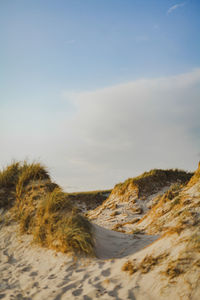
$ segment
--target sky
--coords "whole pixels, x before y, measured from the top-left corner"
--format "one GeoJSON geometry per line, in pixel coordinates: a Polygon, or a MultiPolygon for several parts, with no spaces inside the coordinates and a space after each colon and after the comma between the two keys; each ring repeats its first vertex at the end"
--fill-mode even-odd
{"type": "Polygon", "coordinates": [[[53,179],[67,191],[78,191],[111,188],[117,183],[140,174],[153,168],[179,168],[187,170],[195,170],[200,159],[200,37],[199,33],[200,23],[200,1],[196,0],[176,1],[172,0],[1,0],[0,5],[0,142],[1,151],[0,166],[2,169],[13,160],[39,161],[46,165],[53,179]]]}

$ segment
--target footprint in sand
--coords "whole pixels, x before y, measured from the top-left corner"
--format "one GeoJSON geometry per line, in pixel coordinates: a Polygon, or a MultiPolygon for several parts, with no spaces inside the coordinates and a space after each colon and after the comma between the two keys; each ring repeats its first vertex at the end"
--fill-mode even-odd
{"type": "Polygon", "coordinates": [[[111,274],[110,269],[110,268],[107,269],[102,271],[101,274],[105,277],[107,277],[111,274]]]}
{"type": "Polygon", "coordinates": [[[51,274],[48,278],[49,279],[55,279],[56,277],[56,275],[55,274],[51,274]]]}
{"type": "Polygon", "coordinates": [[[71,293],[75,296],[80,296],[83,290],[84,289],[80,288],[76,290],[71,293]]]}
{"type": "Polygon", "coordinates": [[[136,299],[131,289],[130,291],[129,289],[128,294],[128,299],[135,300],[136,300],[136,299]]]}
{"type": "Polygon", "coordinates": [[[84,295],[83,298],[83,300],[92,300],[92,298],[86,295],[84,295]]]}
{"type": "Polygon", "coordinates": [[[31,268],[29,267],[23,267],[25,268],[21,269],[21,272],[26,272],[30,271],[31,268]]]}
{"type": "Polygon", "coordinates": [[[28,275],[31,277],[37,276],[38,274],[38,272],[32,272],[28,275]]]}

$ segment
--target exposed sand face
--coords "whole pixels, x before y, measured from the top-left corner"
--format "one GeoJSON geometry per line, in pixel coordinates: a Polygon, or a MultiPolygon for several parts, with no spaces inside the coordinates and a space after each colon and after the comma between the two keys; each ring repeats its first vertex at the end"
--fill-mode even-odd
{"type": "MultiPolygon", "coordinates": [[[[97,299],[113,299],[122,300],[126,299],[149,300],[168,299],[199,300],[200,290],[200,273],[199,228],[194,226],[179,233],[174,233],[159,238],[158,235],[128,234],[109,230],[110,224],[106,214],[100,214],[95,221],[100,222],[104,227],[94,224],[93,226],[97,258],[75,260],[70,256],[35,246],[31,244],[32,237],[27,235],[18,236],[18,225],[13,223],[9,225],[1,224],[0,235],[0,299],[34,299],[38,300],[45,299],[63,300],[70,299],[82,299],[86,300],[97,299]],[[123,265],[128,262],[132,264],[134,271],[132,275],[122,270],[123,265]],[[194,246],[190,247],[191,236],[194,236],[194,246]]],[[[192,213],[200,214],[199,207],[200,190],[198,186],[194,186],[183,192],[183,197],[189,202],[187,210],[191,210],[194,205],[192,213]]],[[[141,223],[142,228],[149,227],[151,215],[141,223]]],[[[170,211],[161,217],[165,221],[171,218],[170,211]]],[[[146,205],[152,201],[152,197],[145,201],[146,205]]],[[[4,218],[3,210],[0,217],[4,218]]]]}
{"type": "Polygon", "coordinates": [[[94,231],[95,241],[96,253],[97,257],[101,259],[105,259],[120,258],[125,257],[138,251],[142,249],[146,246],[150,244],[158,238],[158,236],[148,235],[137,234],[133,235],[129,235],[122,233],[106,229],[95,224],[93,225],[94,231]]]}
{"type": "Polygon", "coordinates": [[[120,227],[116,230],[121,231],[128,233],[132,233],[135,226],[134,224],[144,216],[150,209],[152,205],[155,198],[160,195],[164,194],[170,187],[170,184],[161,189],[157,192],[143,199],[138,198],[136,194],[132,193],[130,198],[128,202],[120,202],[119,204],[119,200],[116,195],[112,195],[100,206],[95,209],[88,212],[88,216],[91,221],[101,226],[109,229],[113,229],[120,224],[120,227]]]}

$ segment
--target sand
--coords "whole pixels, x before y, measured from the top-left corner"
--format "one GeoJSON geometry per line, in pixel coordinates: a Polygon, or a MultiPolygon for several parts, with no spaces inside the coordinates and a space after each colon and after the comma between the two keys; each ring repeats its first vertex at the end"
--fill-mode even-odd
{"type": "Polygon", "coordinates": [[[18,224],[11,224],[1,229],[0,234],[1,263],[0,268],[1,279],[0,284],[0,299],[92,299],[134,299],[132,292],[128,290],[126,285],[127,275],[121,272],[122,261],[127,255],[131,255],[144,247],[154,241],[157,237],[151,236],[140,237],[140,236],[135,237],[121,233],[102,228],[98,225],[94,225],[94,230],[96,238],[96,246],[98,258],[88,259],[83,258],[78,261],[67,255],[42,248],[36,246],[31,243],[32,237],[28,235],[19,236],[17,232],[18,228],[18,224]]]}

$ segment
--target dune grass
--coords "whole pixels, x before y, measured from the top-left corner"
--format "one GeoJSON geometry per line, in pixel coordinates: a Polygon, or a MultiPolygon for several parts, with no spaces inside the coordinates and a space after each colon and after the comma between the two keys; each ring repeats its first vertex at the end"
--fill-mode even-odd
{"type": "Polygon", "coordinates": [[[198,167],[194,174],[188,183],[188,187],[190,187],[194,185],[198,182],[199,182],[200,176],[200,163],[199,161],[198,167]]]}
{"type": "Polygon", "coordinates": [[[170,183],[178,181],[182,183],[187,183],[185,182],[189,181],[193,174],[182,170],[176,169],[163,170],[161,169],[154,169],[147,172],[146,172],[139,176],[132,178],[127,179],[125,182],[117,184],[113,190],[113,193],[117,193],[121,195],[125,194],[127,192],[128,188],[132,188],[136,190],[138,195],[138,197],[147,196],[151,194],[157,190],[165,186],[170,183]]]}
{"type": "Polygon", "coordinates": [[[21,211],[23,211],[22,216],[19,221],[22,232],[27,232],[33,234],[34,240],[37,243],[43,246],[57,250],[65,253],[70,252],[74,254],[79,254],[94,255],[93,246],[93,237],[90,223],[84,216],[80,215],[67,197],[67,195],[59,188],[55,188],[52,192],[42,191],[34,191],[34,199],[37,192],[41,193],[39,201],[35,207],[34,200],[30,204],[30,196],[26,199],[25,199],[23,207],[21,207],[21,211]]]}
{"type": "Polygon", "coordinates": [[[134,262],[134,261],[129,260],[125,262],[122,267],[121,270],[128,273],[130,275],[131,275],[138,271],[138,267],[134,262]]]}
{"type": "Polygon", "coordinates": [[[45,167],[39,163],[32,163],[30,164],[25,161],[23,162],[15,162],[15,161],[3,169],[0,173],[0,191],[1,189],[0,198],[0,207],[8,207],[12,205],[17,198],[19,201],[26,186],[30,181],[34,181],[38,179],[46,179],[51,180],[45,167]]]}
{"type": "Polygon", "coordinates": [[[19,224],[21,233],[25,233],[32,234],[34,242],[38,243],[43,246],[54,249],[60,252],[94,256],[94,247],[92,230],[91,225],[87,219],[78,212],[73,203],[66,192],[65,194],[58,185],[52,182],[46,168],[39,163],[34,162],[30,164],[25,161],[23,162],[15,162],[0,172],[0,190],[3,191],[0,195],[0,205],[5,208],[8,208],[8,202],[7,197],[12,190],[12,205],[11,212],[14,218],[19,224]]]}
{"type": "Polygon", "coordinates": [[[93,240],[91,226],[88,220],[83,216],[78,213],[76,209],[72,204],[72,202],[68,199],[66,194],[62,192],[61,188],[55,188],[52,192],[46,193],[41,198],[41,200],[30,224],[31,224],[29,229],[34,237],[34,241],[44,246],[55,249],[64,253],[71,252],[75,254],[79,254],[94,255],[93,246],[93,240]]]}
{"type": "Polygon", "coordinates": [[[0,189],[3,188],[11,188],[15,187],[17,182],[20,171],[20,163],[18,162],[13,162],[12,164],[6,167],[1,171],[0,172],[0,189]]]}
{"type": "Polygon", "coordinates": [[[26,162],[25,161],[21,167],[20,172],[16,186],[16,197],[19,201],[22,196],[22,194],[25,190],[25,188],[30,181],[33,181],[45,179],[50,179],[50,177],[45,167],[39,163],[33,163],[29,164],[26,162]]]}

